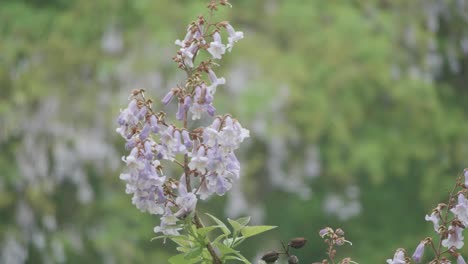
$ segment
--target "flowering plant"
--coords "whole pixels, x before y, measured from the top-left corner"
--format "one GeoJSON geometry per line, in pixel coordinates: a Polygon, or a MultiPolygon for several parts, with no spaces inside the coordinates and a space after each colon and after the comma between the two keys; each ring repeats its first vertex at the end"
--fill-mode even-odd
{"type": "Polygon", "coordinates": [[[436,238],[431,237],[427,237],[420,242],[416,248],[411,258],[407,257],[405,249],[397,249],[393,258],[387,260],[387,264],[402,264],[415,262],[419,263],[423,260],[425,247],[429,247],[432,252],[432,260],[428,263],[435,264],[446,264],[451,263],[450,258],[456,259],[457,264],[467,264],[459,251],[464,245],[463,231],[468,225],[468,202],[467,198],[468,192],[468,169],[465,169],[463,174],[464,178],[458,177],[456,183],[450,193],[449,198],[447,203],[440,203],[432,210],[431,214],[425,216],[425,220],[433,223],[434,230],[436,238]]]}
{"type": "Polygon", "coordinates": [[[181,47],[173,59],[181,70],[186,72],[187,78],[184,83],[170,90],[161,101],[165,106],[174,101],[179,105],[175,117],[182,123],[178,126],[166,121],[166,113],[153,111],[152,99],[146,99],[144,89],[131,91],[128,107],[120,111],[117,131],[126,141],[125,148],[130,151],[129,155],[121,159],[127,164],[127,171],[119,176],[126,182],[126,192],[133,195],[132,202],[140,211],[161,216],[160,225],[154,228],[154,232],[162,234],[156,238],[170,239],[179,245],[178,249],[180,253],[169,260],[170,263],[221,263],[230,259],[236,259],[245,263],[250,262],[234,249],[247,238],[272,229],[274,226],[247,226],[250,218],[246,217],[235,220],[228,219],[232,229],[230,230],[222,221],[211,215],[207,214],[215,223],[210,226],[204,226],[196,209],[197,202],[213,195],[223,195],[232,188],[232,184],[240,177],[240,164],[234,152],[249,135],[249,131],[241,126],[240,122],[229,114],[216,116],[213,102],[217,87],[226,83],[224,78],[218,78],[213,70],[226,51],[231,52],[236,42],[243,38],[243,32],[235,30],[227,21],[213,22],[213,13],[221,6],[231,6],[226,0],[211,0],[208,6],[210,13],[209,19],[199,15],[197,20],[189,24],[185,38],[174,43],[181,47]],[[196,120],[206,115],[214,118],[210,126],[191,129],[188,120],[196,120]],[[167,174],[167,168],[171,163],[180,168],[178,178],[167,174]],[[198,62],[197,55],[206,51],[211,58],[198,62]],[[222,232],[213,240],[209,239],[208,234],[218,229],[222,232]],[[223,32],[227,33],[227,44],[223,43],[223,32]]]}

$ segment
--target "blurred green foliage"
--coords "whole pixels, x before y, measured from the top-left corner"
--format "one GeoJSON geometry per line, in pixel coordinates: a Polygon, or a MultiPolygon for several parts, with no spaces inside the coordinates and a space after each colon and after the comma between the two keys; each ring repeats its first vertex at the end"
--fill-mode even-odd
{"type": "MultiPolygon", "coordinates": [[[[465,167],[468,154],[467,119],[468,47],[467,6],[459,7],[461,1],[394,1],[376,0],[354,1],[263,1],[232,0],[233,8],[219,11],[218,15],[245,32],[245,38],[226,59],[220,69],[227,78],[227,89],[220,89],[215,102],[218,112],[230,112],[249,127],[253,127],[249,146],[242,150],[243,170],[242,191],[249,202],[265,210],[264,224],[280,226],[277,230],[244,247],[245,255],[252,257],[264,250],[279,246],[279,240],[299,236],[311,239],[310,248],[298,255],[307,262],[322,259],[323,252],[317,232],[324,226],[342,227],[354,245],[344,251],[360,263],[381,263],[399,247],[413,249],[432,227],[424,221],[424,215],[445,198],[458,173],[465,167]],[[342,194],[351,185],[360,187],[361,214],[345,221],[324,212],[323,205],[329,193],[342,194]],[[279,154],[285,182],[293,182],[297,176],[313,191],[310,199],[300,199],[294,190],[271,184],[271,157],[279,154]],[[320,177],[308,180],[302,168],[308,163],[306,152],[311,145],[319,148],[320,177]]],[[[27,263],[57,262],[80,263],[87,261],[95,263],[163,263],[173,253],[172,246],[149,241],[158,218],[140,213],[131,204],[118,177],[120,164],[115,166],[123,152],[122,142],[114,134],[114,119],[132,88],[145,88],[155,100],[182,78],[170,59],[175,52],[174,40],[183,37],[188,22],[204,12],[205,1],[102,0],[98,1],[25,0],[0,2],[0,195],[0,248],[4,248],[13,237],[28,253],[27,263]],[[103,37],[114,29],[123,46],[114,51],[103,48],[103,37]],[[78,156],[65,164],[57,164],[61,146],[78,156]],[[79,194],[83,184],[92,189],[92,201],[82,202],[79,194]],[[108,147],[115,150],[92,156],[86,159],[86,149],[108,147]],[[54,216],[56,228],[50,228],[43,217],[54,216]],[[26,175],[28,162],[36,173],[32,179],[26,175]],[[23,204],[34,217],[21,215],[23,204]],[[76,180],[76,171],[83,171],[85,176],[76,180]],[[17,224],[22,218],[33,219],[25,224],[17,224]],[[37,242],[39,234],[43,234],[46,243],[37,242]],[[57,173],[61,165],[66,167],[65,173],[57,173]],[[82,140],[89,137],[95,141],[82,140]]],[[[210,200],[205,206],[218,216],[224,212],[226,197],[210,200]]]]}

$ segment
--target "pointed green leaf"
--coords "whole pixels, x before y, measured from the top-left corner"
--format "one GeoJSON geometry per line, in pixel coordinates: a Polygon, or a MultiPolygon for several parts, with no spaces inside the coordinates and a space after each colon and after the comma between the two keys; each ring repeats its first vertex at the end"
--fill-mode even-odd
{"type": "Polygon", "coordinates": [[[241,231],[243,238],[248,238],[270,230],[275,228],[278,226],[248,226],[244,228],[241,231]]]}
{"type": "Polygon", "coordinates": [[[244,225],[241,224],[235,220],[229,219],[229,218],[227,219],[231,226],[232,226],[233,230],[235,233],[243,229],[241,228],[244,228],[244,225]]]}
{"type": "Polygon", "coordinates": [[[198,260],[200,260],[203,249],[204,248],[199,247],[195,247],[197,248],[194,248],[189,252],[186,254],[184,258],[187,259],[191,259],[199,257],[198,258],[198,260]]]}
{"type": "Polygon", "coordinates": [[[209,227],[205,227],[198,229],[197,228],[197,232],[200,236],[205,237],[206,237],[207,234],[212,231],[216,229],[217,228],[221,228],[218,226],[207,226],[209,227]]]}
{"type": "Polygon", "coordinates": [[[220,227],[224,234],[228,235],[232,233],[231,232],[223,222],[214,216],[210,214],[206,213],[206,215],[213,219],[218,225],[220,227]]]}
{"type": "Polygon", "coordinates": [[[189,260],[185,259],[185,254],[179,254],[172,257],[168,260],[170,264],[192,264],[198,262],[195,260],[189,260]]]}
{"type": "Polygon", "coordinates": [[[242,225],[244,226],[248,226],[247,225],[250,221],[251,217],[249,216],[245,217],[243,217],[236,220],[236,222],[237,222],[242,225]]]}

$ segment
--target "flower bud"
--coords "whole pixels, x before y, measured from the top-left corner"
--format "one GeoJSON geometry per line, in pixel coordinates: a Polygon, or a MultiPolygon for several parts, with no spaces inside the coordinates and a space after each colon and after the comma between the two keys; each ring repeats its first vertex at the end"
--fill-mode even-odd
{"type": "Polygon", "coordinates": [[[279,253],[275,251],[271,251],[271,252],[266,253],[261,259],[266,262],[269,263],[274,263],[277,259],[278,261],[279,255],[279,253]]]}
{"type": "Polygon", "coordinates": [[[174,90],[170,90],[165,96],[162,100],[162,103],[165,105],[169,104],[169,103],[172,99],[174,96],[174,90]]]}
{"type": "Polygon", "coordinates": [[[291,240],[288,244],[290,247],[297,249],[301,248],[305,245],[307,241],[306,239],[302,237],[297,237],[299,238],[295,238],[291,240]]]}
{"type": "Polygon", "coordinates": [[[295,255],[291,255],[288,259],[288,264],[296,264],[300,261],[298,259],[295,255]]]}
{"type": "Polygon", "coordinates": [[[465,180],[464,187],[467,188],[468,188],[468,169],[466,169],[468,168],[464,169],[464,176],[465,180]]]}
{"type": "Polygon", "coordinates": [[[327,227],[322,229],[319,231],[319,234],[322,238],[331,233],[332,229],[331,231],[331,228],[327,227]]]}
{"type": "Polygon", "coordinates": [[[336,229],[335,234],[337,234],[339,236],[344,236],[345,233],[344,232],[341,228],[337,228],[339,229],[336,229]]]}
{"type": "Polygon", "coordinates": [[[464,259],[461,255],[458,255],[457,260],[457,264],[466,264],[465,260],[464,259]]]}
{"type": "Polygon", "coordinates": [[[421,241],[419,245],[417,247],[413,255],[412,254],[412,259],[417,263],[421,262],[422,258],[424,253],[425,241],[421,241]]]}

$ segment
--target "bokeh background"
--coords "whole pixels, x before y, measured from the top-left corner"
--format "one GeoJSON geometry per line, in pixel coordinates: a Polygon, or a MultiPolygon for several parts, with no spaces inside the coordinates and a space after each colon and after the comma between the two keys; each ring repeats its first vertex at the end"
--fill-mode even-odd
{"type": "MultiPolygon", "coordinates": [[[[241,148],[242,179],[228,195],[200,204],[202,211],[210,211],[223,218],[251,215],[253,222],[280,226],[276,230],[254,239],[242,249],[250,260],[269,249],[279,248],[279,241],[298,236],[308,237],[310,243],[297,254],[306,263],[323,259],[325,246],[318,237],[318,230],[325,226],[342,227],[354,245],[343,248],[340,254],[350,256],[360,263],[383,263],[401,246],[412,251],[433,227],[423,219],[438,202],[446,199],[450,187],[468,162],[468,0],[365,0],[343,1],[275,0],[232,0],[233,8],[220,11],[216,18],[229,21],[246,36],[223,61],[217,75],[227,78],[227,85],[219,89],[215,103],[219,113],[230,112],[251,130],[251,137],[241,148]]],[[[115,132],[115,121],[120,108],[125,106],[128,94],[133,88],[145,88],[160,109],[159,98],[185,77],[171,60],[177,49],[173,41],[184,36],[187,23],[206,11],[205,0],[2,0],[0,7],[0,263],[164,263],[174,251],[174,245],[149,240],[154,236],[152,229],[159,223],[157,217],[141,213],[132,204],[118,173],[124,168],[119,158],[125,154],[124,143],[115,132]]],[[[167,113],[175,110],[165,106],[167,113]]]]}

